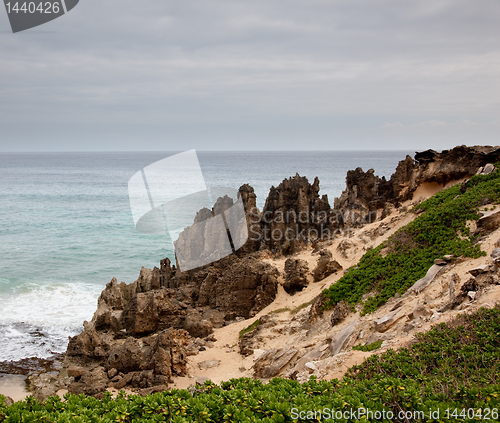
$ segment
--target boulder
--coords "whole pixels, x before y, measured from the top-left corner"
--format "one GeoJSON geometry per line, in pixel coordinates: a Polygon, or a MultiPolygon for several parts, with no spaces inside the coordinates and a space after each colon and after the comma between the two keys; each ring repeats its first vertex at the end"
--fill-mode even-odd
{"type": "Polygon", "coordinates": [[[107,369],[117,369],[117,371],[126,373],[132,371],[142,368],[145,360],[144,353],[138,340],[133,337],[128,337],[123,343],[110,350],[108,357],[107,364],[107,369]]]}
{"type": "Polygon", "coordinates": [[[87,368],[75,366],[69,366],[67,369],[67,371],[68,375],[76,378],[79,377],[83,376],[89,369],[87,368]]]}
{"type": "Polygon", "coordinates": [[[321,280],[332,274],[333,274],[343,269],[341,265],[334,259],[332,254],[328,249],[324,249],[319,252],[319,256],[316,268],[312,272],[315,283],[316,282],[321,280]]]}
{"type": "Polygon", "coordinates": [[[401,312],[400,314],[401,309],[399,309],[385,315],[380,318],[374,320],[375,326],[375,330],[379,332],[385,332],[395,324],[398,323],[396,322],[404,316],[401,312]]]}
{"type": "Polygon", "coordinates": [[[263,241],[272,252],[281,253],[287,255],[295,253],[302,249],[309,243],[330,237],[333,231],[338,227],[338,223],[332,217],[327,195],[319,196],[319,181],[317,177],[311,185],[306,177],[302,177],[297,174],[293,177],[285,180],[276,187],[271,187],[261,215],[261,222],[263,241]]]}
{"type": "Polygon", "coordinates": [[[338,325],[341,322],[351,313],[351,306],[349,306],[346,302],[342,301],[341,301],[335,305],[333,309],[333,312],[331,316],[331,322],[332,326],[338,325]]]}
{"type": "Polygon", "coordinates": [[[199,363],[198,362],[198,367],[200,370],[204,370],[218,367],[221,361],[219,360],[206,360],[199,363]]]}
{"type": "Polygon", "coordinates": [[[182,329],[186,315],[186,305],[180,302],[176,297],[176,292],[172,289],[162,288],[134,295],[124,309],[122,319],[122,324],[127,333],[136,337],[146,335],[170,327],[182,329]]]}
{"type": "Polygon", "coordinates": [[[428,286],[428,285],[442,269],[442,265],[433,264],[429,269],[425,276],[416,282],[415,283],[409,290],[414,292],[418,294],[424,289],[428,286]]]}
{"type": "Polygon", "coordinates": [[[355,321],[350,324],[344,328],[338,333],[333,336],[330,345],[330,349],[331,355],[335,355],[341,352],[348,342],[349,339],[353,333],[355,328],[357,324],[357,321],[355,321]]]}
{"type": "Polygon", "coordinates": [[[285,281],[283,285],[284,290],[289,294],[292,295],[299,291],[301,291],[308,286],[309,282],[307,278],[309,270],[306,260],[298,259],[288,258],[285,263],[284,270],[284,277],[285,281]]]}
{"type": "Polygon", "coordinates": [[[68,388],[69,392],[77,395],[82,393],[91,396],[96,396],[103,393],[106,389],[108,385],[109,380],[107,374],[103,366],[99,366],[94,369],[85,373],[81,378],[79,382],[75,382],[71,384],[68,388]]]}
{"type": "Polygon", "coordinates": [[[291,348],[282,348],[281,350],[273,349],[265,351],[253,365],[254,372],[254,376],[258,378],[262,378],[266,379],[274,377],[281,373],[297,354],[298,350],[291,348]]]}
{"type": "Polygon", "coordinates": [[[481,274],[486,273],[490,271],[490,266],[486,264],[485,264],[477,267],[468,271],[472,276],[477,276],[481,274]]]}
{"type": "Polygon", "coordinates": [[[495,230],[499,228],[500,224],[500,210],[490,211],[482,212],[482,215],[477,221],[476,227],[477,225],[476,233],[488,233],[495,230]]]}
{"type": "Polygon", "coordinates": [[[196,337],[203,338],[213,333],[213,327],[211,322],[207,320],[202,319],[202,315],[198,311],[190,308],[187,312],[186,318],[184,324],[184,328],[191,336],[196,337]]]}

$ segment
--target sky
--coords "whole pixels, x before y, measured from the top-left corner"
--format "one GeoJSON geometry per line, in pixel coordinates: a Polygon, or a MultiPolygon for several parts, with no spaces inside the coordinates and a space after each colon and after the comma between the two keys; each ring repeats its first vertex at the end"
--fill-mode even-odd
{"type": "Polygon", "coordinates": [[[150,151],[211,150],[403,150],[446,149],[457,145],[500,144],[500,2],[496,0],[421,0],[417,2],[386,0],[198,0],[182,1],[160,0],[83,0],[67,14],[44,25],[13,35],[5,12],[0,9],[0,152],[19,151],[150,151]]]}

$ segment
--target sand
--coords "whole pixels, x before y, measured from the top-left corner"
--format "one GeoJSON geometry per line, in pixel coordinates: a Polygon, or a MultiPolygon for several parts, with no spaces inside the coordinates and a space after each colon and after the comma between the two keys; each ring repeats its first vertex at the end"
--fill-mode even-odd
{"type": "Polygon", "coordinates": [[[25,399],[29,395],[30,395],[26,388],[25,382],[26,376],[20,375],[0,374],[0,394],[11,398],[15,401],[19,401],[25,399]]]}

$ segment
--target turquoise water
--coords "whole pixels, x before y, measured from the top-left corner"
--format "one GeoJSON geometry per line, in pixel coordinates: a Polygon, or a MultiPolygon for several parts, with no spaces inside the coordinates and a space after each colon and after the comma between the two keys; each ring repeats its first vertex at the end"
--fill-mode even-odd
{"type": "MultiPolygon", "coordinates": [[[[68,338],[81,330],[83,321],[91,319],[96,307],[97,298],[106,283],[113,277],[129,283],[135,280],[142,266],[153,267],[166,257],[174,258],[171,244],[165,236],[142,234],[135,230],[130,209],[127,188],[130,177],[145,166],[173,154],[164,152],[122,153],[0,153],[0,361],[15,360],[31,356],[46,357],[65,350],[68,338]]],[[[321,194],[327,194],[331,203],[344,189],[346,171],[357,167],[374,168],[377,174],[390,177],[399,161],[412,152],[197,152],[207,186],[226,186],[236,188],[247,182],[255,188],[259,207],[263,206],[270,187],[295,174],[305,175],[312,181],[316,175],[320,178],[321,194]]]]}

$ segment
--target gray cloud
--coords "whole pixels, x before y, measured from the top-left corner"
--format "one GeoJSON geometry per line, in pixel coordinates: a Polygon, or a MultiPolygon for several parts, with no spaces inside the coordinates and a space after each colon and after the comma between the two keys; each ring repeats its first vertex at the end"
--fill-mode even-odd
{"type": "Polygon", "coordinates": [[[68,15],[24,33],[10,34],[6,14],[0,14],[0,150],[171,150],[182,146],[201,149],[272,149],[445,148],[457,144],[498,143],[500,102],[500,28],[500,3],[490,0],[474,3],[466,1],[317,1],[265,1],[203,0],[184,2],[148,0],[84,0],[68,15]],[[476,125],[451,124],[467,121],[481,123],[476,125]],[[420,123],[445,121],[445,125],[420,123]]]}

